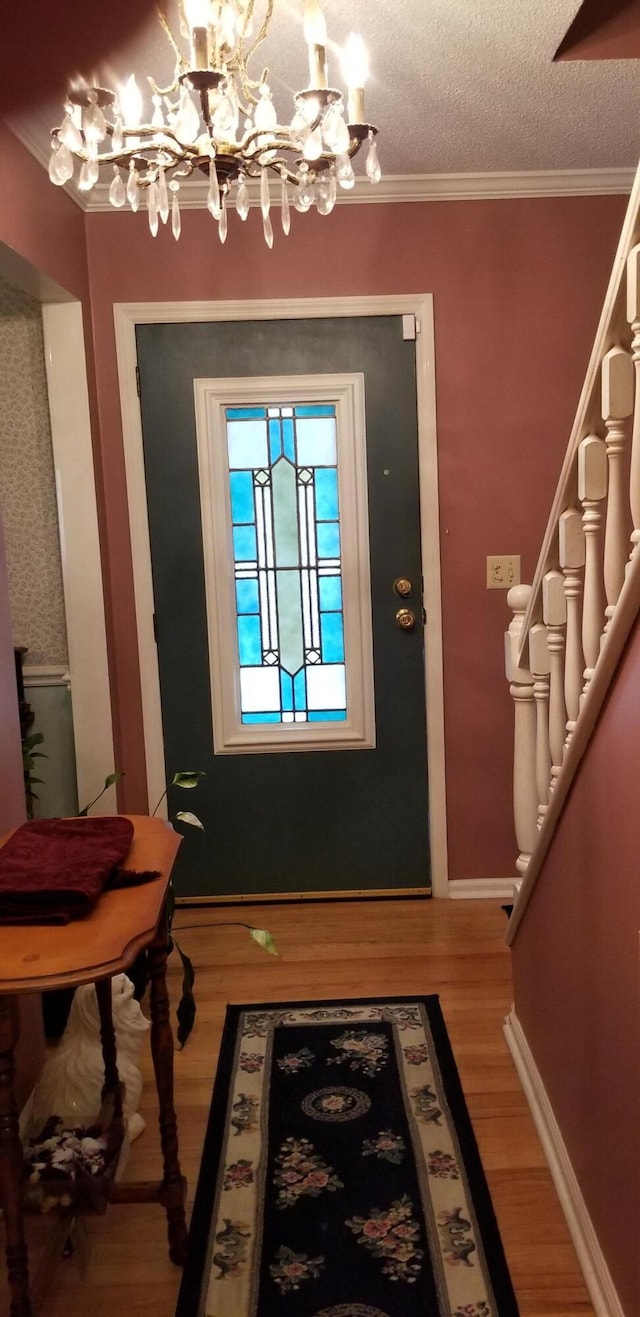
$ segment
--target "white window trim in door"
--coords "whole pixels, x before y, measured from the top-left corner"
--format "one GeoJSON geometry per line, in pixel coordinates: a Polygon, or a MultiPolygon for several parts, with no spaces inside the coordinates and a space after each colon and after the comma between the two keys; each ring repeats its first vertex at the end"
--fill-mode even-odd
{"type": "Polygon", "coordinates": [[[143,717],[149,798],[156,801],[165,790],[165,778],[159,676],[153,624],[154,605],[143,452],[140,402],[137,392],[136,325],[141,324],[381,316],[415,315],[417,323],[416,354],[418,432],[424,602],[427,615],[425,634],[425,674],[428,715],[427,738],[432,891],[435,897],[449,896],[444,734],[444,708],[437,444],[436,421],[433,301],[432,294],[410,294],[335,298],[279,298],[249,301],[150,302],[114,304],[114,321],[126,471],[143,707],[143,717]]]}
{"type": "Polygon", "coordinates": [[[375,722],[366,457],[365,398],[363,375],[324,375],[207,379],[194,379],[197,448],[201,507],[214,743],[215,754],[344,749],[369,749],[375,747],[375,722]],[[325,402],[336,404],[338,470],[347,698],[347,718],[344,722],[243,725],[241,718],[234,587],[231,518],[228,490],[226,407],[325,402]]]}

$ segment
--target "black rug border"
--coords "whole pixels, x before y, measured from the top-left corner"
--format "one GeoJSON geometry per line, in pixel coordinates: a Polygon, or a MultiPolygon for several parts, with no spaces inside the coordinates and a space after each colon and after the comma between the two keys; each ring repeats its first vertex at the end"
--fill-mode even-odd
{"type": "Polygon", "coordinates": [[[425,1006],[435,1043],[443,1085],[452,1115],[476,1213],[490,1280],[497,1306],[497,1317],[520,1317],[519,1310],[485,1173],[438,994],[421,994],[409,992],[399,996],[381,995],[351,999],[343,996],[333,999],[227,1004],[226,1013],[190,1225],[187,1254],[174,1317],[194,1317],[198,1312],[208,1245],[217,1179],[220,1168],[228,1094],[233,1068],[239,1019],[243,1012],[372,1005],[416,1002],[425,1006]]]}

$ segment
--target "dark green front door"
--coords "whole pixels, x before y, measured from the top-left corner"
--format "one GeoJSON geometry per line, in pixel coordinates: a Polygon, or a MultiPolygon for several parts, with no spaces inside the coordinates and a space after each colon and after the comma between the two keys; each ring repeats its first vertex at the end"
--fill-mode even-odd
{"type": "Polygon", "coordinates": [[[175,874],[178,894],[201,897],[417,889],[429,888],[429,838],[416,401],[415,342],[403,340],[401,316],[144,325],[136,330],[167,780],[178,770],[204,769],[206,776],[194,792],[170,791],[170,813],[190,809],[203,821],[205,833],[186,828],[175,874]],[[373,749],[216,754],[213,730],[193,379],[363,373],[365,387],[376,736],[373,749]],[[397,626],[396,611],[406,602],[417,615],[413,631],[397,626]],[[413,595],[404,602],[392,585],[400,576],[413,582],[413,595]]]}

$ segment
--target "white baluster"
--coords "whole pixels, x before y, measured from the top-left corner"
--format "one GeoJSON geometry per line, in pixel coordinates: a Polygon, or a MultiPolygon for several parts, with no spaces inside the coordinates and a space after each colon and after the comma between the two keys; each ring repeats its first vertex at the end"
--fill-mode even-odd
{"type": "Polygon", "coordinates": [[[566,730],[566,709],[564,695],[564,656],[565,648],[566,606],[563,574],[553,569],[545,574],[542,584],[543,618],[547,628],[547,641],[550,668],[549,691],[549,740],[552,767],[551,771],[550,792],[554,789],[561,768],[566,730]]]}
{"type": "Polygon", "coordinates": [[[581,605],[585,556],[585,540],[580,513],[572,508],[562,513],[559,519],[559,558],[564,577],[564,590],[567,608],[566,638],[565,645],[564,691],[567,716],[567,740],[572,735],[578,715],[583,679],[584,658],[581,635],[581,605]]]}
{"type": "Polygon", "coordinates": [[[605,633],[608,628],[624,579],[631,523],[628,488],[626,484],[624,457],[628,435],[628,417],[632,415],[634,400],[634,370],[631,355],[621,347],[613,347],[602,360],[602,400],[601,413],[607,430],[606,445],[608,464],[608,490],[605,532],[604,559],[604,580],[607,603],[605,633]]]}
{"type": "Polygon", "coordinates": [[[537,824],[540,828],[546,810],[549,793],[552,762],[550,753],[549,722],[550,664],[546,625],[537,622],[531,629],[529,636],[529,655],[531,672],[534,679],[533,691],[536,711],[536,779],[538,802],[537,824]]]}
{"type": "Polygon", "coordinates": [[[523,874],[526,870],[537,839],[537,819],[538,801],[536,781],[536,720],[532,678],[529,670],[518,664],[518,653],[524,617],[531,593],[531,587],[526,584],[512,587],[507,596],[508,605],[513,610],[514,616],[505,637],[505,669],[515,707],[513,792],[515,832],[520,853],[516,862],[517,870],[523,874]]]}
{"type": "Polygon", "coordinates": [[[633,527],[631,538],[632,547],[631,556],[635,554],[637,546],[640,541],[640,244],[631,250],[627,260],[627,318],[632,328],[632,356],[635,373],[635,399],[634,403],[630,479],[630,502],[633,527]]]}
{"type": "Polygon", "coordinates": [[[585,665],[583,676],[585,686],[589,685],[599,653],[605,620],[603,524],[603,509],[601,505],[607,491],[607,451],[605,443],[595,434],[587,436],[580,444],[578,451],[578,496],[583,508],[582,521],[585,540],[585,562],[582,631],[582,642],[585,665]]]}

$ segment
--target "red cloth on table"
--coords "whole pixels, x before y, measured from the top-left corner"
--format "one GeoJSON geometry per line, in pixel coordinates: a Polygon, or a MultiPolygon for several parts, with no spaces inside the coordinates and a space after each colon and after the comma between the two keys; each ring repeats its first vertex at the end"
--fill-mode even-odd
{"type": "Polygon", "coordinates": [[[99,816],[94,818],[50,819],[31,821],[19,827],[0,850],[0,923],[32,923],[65,924],[90,913],[103,891],[110,887],[130,885],[158,876],[157,872],[134,873],[121,867],[130,849],[134,830],[131,820],[118,816],[99,816]]]}

